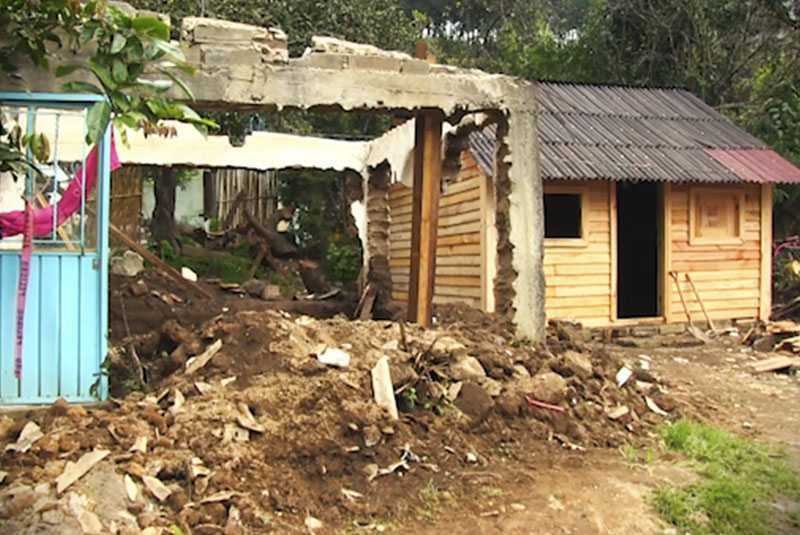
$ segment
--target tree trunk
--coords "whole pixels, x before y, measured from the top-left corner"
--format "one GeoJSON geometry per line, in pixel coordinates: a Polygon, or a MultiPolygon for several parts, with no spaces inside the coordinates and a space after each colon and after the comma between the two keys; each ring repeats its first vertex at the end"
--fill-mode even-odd
{"type": "Polygon", "coordinates": [[[168,242],[177,252],[179,247],[177,240],[177,232],[175,220],[175,212],[177,181],[177,170],[171,167],[166,167],[161,170],[161,175],[154,182],[154,189],[155,203],[150,226],[152,237],[156,243],[168,242]]]}

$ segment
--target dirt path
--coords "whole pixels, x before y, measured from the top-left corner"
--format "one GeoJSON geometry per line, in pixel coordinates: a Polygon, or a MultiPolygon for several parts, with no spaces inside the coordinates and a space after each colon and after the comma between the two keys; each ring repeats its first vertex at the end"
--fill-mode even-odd
{"type": "MultiPolygon", "coordinates": [[[[488,466],[485,471],[496,474],[493,478],[468,480],[454,485],[453,497],[438,508],[433,521],[417,518],[402,526],[401,530],[425,534],[448,532],[470,534],[497,533],[520,534],[675,533],[660,521],[647,500],[654,488],[668,484],[684,484],[696,476],[676,460],[643,446],[638,452],[640,458],[654,457],[648,462],[628,462],[621,452],[610,450],[593,450],[585,452],[566,452],[553,445],[549,449],[522,455],[523,470],[509,466],[488,466]]],[[[616,348],[611,351],[629,358],[650,357],[653,372],[670,384],[676,399],[691,400],[700,409],[699,417],[735,432],[777,445],[788,452],[796,465],[800,468],[800,413],[796,409],[800,394],[800,378],[778,374],[752,375],[747,365],[758,357],[728,339],[722,343],[698,348],[616,348]]]]}

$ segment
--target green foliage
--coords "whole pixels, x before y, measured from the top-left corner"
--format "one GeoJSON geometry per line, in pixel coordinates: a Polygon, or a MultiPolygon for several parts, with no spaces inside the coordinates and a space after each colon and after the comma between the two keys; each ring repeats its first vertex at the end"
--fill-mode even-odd
{"type": "Polygon", "coordinates": [[[654,497],[655,507],[666,520],[683,531],[699,534],[724,533],[771,533],[774,527],[771,523],[778,514],[769,507],[769,502],[781,496],[794,500],[800,499],[800,476],[792,470],[784,457],[752,441],[735,436],[725,431],[702,424],[682,420],[661,428],[661,434],[665,447],[669,450],[683,453],[690,459],[702,478],[697,482],[681,488],[664,488],[657,491],[654,497]]]}
{"type": "Polygon", "coordinates": [[[346,284],[355,282],[359,275],[362,263],[362,256],[360,248],[355,243],[339,243],[331,241],[328,245],[326,256],[326,261],[327,271],[333,280],[346,284]]]}
{"type": "MultiPolygon", "coordinates": [[[[111,121],[124,137],[125,128],[161,131],[159,122],[168,118],[193,124],[202,131],[215,126],[214,122],[201,117],[188,106],[165,96],[174,84],[183,90],[185,98],[193,98],[178,73],[191,74],[192,70],[179,48],[169,43],[169,26],[154,16],[130,15],[116,7],[95,1],[39,0],[34,8],[25,0],[6,0],[0,4],[0,32],[4,37],[0,49],[0,68],[9,73],[17,72],[19,62],[27,58],[42,69],[50,69],[48,57],[52,48],[68,48],[84,61],[57,66],[55,76],[64,77],[83,72],[91,81],[76,79],[63,83],[64,92],[95,93],[106,98],[90,107],[86,119],[87,129],[86,142],[90,145],[96,143],[111,121]]],[[[32,155],[23,155],[24,143],[19,143],[14,128],[4,120],[0,124],[0,171],[23,172],[32,155]]],[[[34,156],[37,147],[30,145],[34,156]]]]}

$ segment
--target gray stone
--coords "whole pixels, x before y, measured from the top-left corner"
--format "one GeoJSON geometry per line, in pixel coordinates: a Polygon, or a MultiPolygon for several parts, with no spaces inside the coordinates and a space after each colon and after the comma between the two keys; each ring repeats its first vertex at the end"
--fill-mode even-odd
{"type": "Polygon", "coordinates": [[[427,61],[416,59],[409,60],[402,60],[400,64],[400,72],[412,75],[426,75],[430,73],[430,65],[427,61]]]}
{"type": "Polygon", "coordinates": [[[293,61],[294,64],[300,64],[309,68],[337,70],[343,70],[349,67],[350,56],[339,54],[318,54],[314,53],[293,61]]]}
{"type": "Polygon", "coordinates": [[[391,57],[366,55],[362,56],[355,55],[350,58],[350,67],[354,69],[380,71],[387,71],[400,72],[401,63],[400,60],[391,57]]]}
{"type": "Polygon", "coordinates": [[[122,255],[111,258],[109,262],[109,268],[111,273],[117,275],[130,277],[134,277],[140,274],[144,269],[144,260],[139,254],[131,250],[127,250],[122,255]]]}
{"type": "Polygon", "coordinates": [[[583,379],[587,379],[593,376],[593,369],[591,359],[587,355],[572,351],[567,351],[563,356],[564,365],[575,375],[583,379]]]}
{"type": "Polygon", "coordinates": [[[449,370],[449,375],[453,380],[460,381],[476,380],[476,381],[484,379],[486,375],[485,371],[476,357],[464,356],[459,359],[450,365],[449,370]]]}
{"type": "Polygon", "coordinates": [[[202,64],[210,66],[250,65],[261,62],[261,52],[248,44],[244,46],[201,45],[201,50],[202,64]]]}
{"type": "Polygon", "coordinates": [[[250,42],[254,40],[265,40],[270,37],[270,33],[266,28],[240,23],[216,19],[197,17],[187,17],[182,20],[182,34],[186,40],[198,43],[233,43],[250,42]]]}
{"type": "Polygon", "coordinates": [[[526,367],[520,364],[513,365],[513,377],[520,379],[525,378],[529,378],[532,376],[526,367]]]}
{"type": "Polygon", "coordinates": [[[775,335],[767,335],[757,339],[752,345],[752,347],[755,351],[764,352],[771,352],[777,343],[775,335]]]}
{"type": "Polygon", "coordinates": [[[479,383],[483,388],[490,396],[494,398],[499,396],[502,391],[503,385],[498,381],[494,379],[488,377],[479,383]]]}
{"type": "Polygon", "coordinates": [[[548,371],[537,375],[531,378],[522,380],[518,383],[521,390],[526,394],[531,395],[534,399],[548,403],[555,404],[560,403],[566,397],[567,389],[567,384],[564,378],[556,373],[548,371]]]}
{"type": "Polygon", "coordinates": [[[241,285],[241,287],[245,292],[254,297],[261,297],[265,290],[266,286],[266,282],[256,279],[250,279],[241,285]]]}

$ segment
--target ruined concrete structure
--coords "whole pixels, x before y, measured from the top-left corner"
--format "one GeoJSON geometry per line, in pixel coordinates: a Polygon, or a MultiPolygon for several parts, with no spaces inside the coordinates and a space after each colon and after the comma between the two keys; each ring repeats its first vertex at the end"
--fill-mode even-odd
{"type": "MultiPolygon", "coordinates": [[[[186,81],[196,98],[195,106],[207,109],[239,110],[311,109],[370,110],[407,118],[421,110],[440,110],[448,123],[457,124],[468,114],[487,113],[498,124],[497,207],[495,216],[498,224],[496,309],[514,318],[521,334],[536,340],[542,338],[544,323],[543,230],[542,189],[536,154],[536,98],[533,85],[521,80],[443,65],[432,65],[399,52],[386,52],[370,46],[348,43],[328,38],[316,38],[312,47],[301,58],[289,58],[285,34],[280,30],[210,19],[189,17],[183,20],[180,45],[189,61],[197,68],[197,73],[186,81]]],[[[51,73],[31,67],[22,67],[22,81],[7,79],[0,82],[0,91],[18,91],[57,92],[66,79],[56,79],[51,73]]],[[[69,52],[54,51],[51,64],[76,60],[69,52]]],[[[368,244],[371,258],[384,252],[379,244],[368,244]]],[[[371,261],[371,265],[384,263],[379,259],[371,261]]],[[[182,98],[177,89],[172,96],[182,98]]]]}

